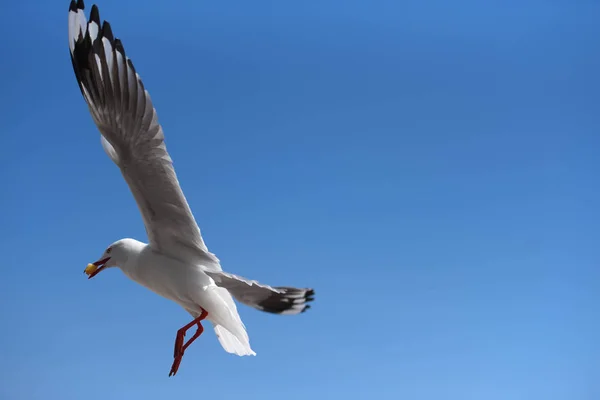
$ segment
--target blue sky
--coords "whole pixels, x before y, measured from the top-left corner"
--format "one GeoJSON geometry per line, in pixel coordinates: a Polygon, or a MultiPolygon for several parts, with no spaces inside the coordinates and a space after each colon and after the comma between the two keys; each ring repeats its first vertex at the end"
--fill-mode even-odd
{"type": "Polygon", "coordinates": [[[3,145],[0,250],[3,256],[0,284],[0,377],[0,399],[163,399],[176,397],[323,399],[500,400],[590,400],[600,398],[600,324],[599,219],[600,72],[600,4],[590,1],[381,1],[321,0],[317,2],[104,0],[99,3],[101,18],[109,20],[153,97],[182,186],[210,249],[219,256],[225,269],[272,285],[314,286],[318,295],[311,311],[296,317],[274,316],[240,306],[257,358],[238,358],[223,351],[210,328],[187,352],[177,377],[168,379],[176,330],[190,320],[186,311],[128,280],[116,269],[88,281],[81,270],[111,242],[124,236],[147,240],[140,216],[124,180],[100,147],[99,136],[77,86],[67,50],[67,1],[38,1],[1,3],[0,73],[3,145]]]}

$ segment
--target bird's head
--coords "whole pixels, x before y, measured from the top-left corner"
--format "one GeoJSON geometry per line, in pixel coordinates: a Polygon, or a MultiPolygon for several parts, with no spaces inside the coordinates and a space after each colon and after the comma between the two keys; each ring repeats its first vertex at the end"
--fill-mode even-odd
{"type": "Polygon", "coordinates": [[[88,264],[84,271],[88,276],[89,280],[105,269],[117,266],[123,267],[132,251],[132,239],[123,239],[109,245],[100,258],[93,263],[88,264]]]}

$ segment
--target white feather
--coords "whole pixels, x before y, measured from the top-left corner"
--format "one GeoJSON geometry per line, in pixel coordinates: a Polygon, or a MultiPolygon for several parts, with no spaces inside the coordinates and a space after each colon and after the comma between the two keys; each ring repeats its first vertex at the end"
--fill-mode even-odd
{"type": "MultiPolygon", "coordinates": [[[[97,23],[93,21],[88,24],[89,26],[89,33],[91,41],[94,42],[96,39],[98,35],[99,30],[99,26],[96,24],[97,23]]],[[[85,36],[85,28],[83,31],[85,36]]]]}
{"type": "Polygon", "coordinates": [[[106,60],[106,64],[108,65],[109,77],[109,83],[111,87],[112,87],[115,81],[114,77],[113,76],[113,53],[112,46],[110,42],[107,38],[102,38],[102,42],[104,47],[106,60]]]}
{"type": "Polygon", "coordinates": [[[77,10],[77,12],[73,11],[69,11],[69,44],[71,52],[73,51],[75,44],[76,40],[81,36],[85,36],[87,28],[87,20],[84,14],[83,10],[77,10]]]}
{"type": "Polygon", "coordinates": [[[249,343],[243,343],[235,336],[222,326],[213,324],[214,328],[217,337],[224,350],[229,353],[234,354],[240,356],[255,356],[256,354],[250,347],[249,343]]]}

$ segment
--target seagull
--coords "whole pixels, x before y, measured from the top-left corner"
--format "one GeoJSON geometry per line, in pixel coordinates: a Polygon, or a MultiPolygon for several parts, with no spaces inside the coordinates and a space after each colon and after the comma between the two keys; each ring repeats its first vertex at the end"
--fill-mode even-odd
{"type": "Polygon", "coordinates": [[[101,144],[108,157],[118,166],[134,197],[142,216],[148,239],[148,244],[128,237],[107,246],[99,260],[89,264],[84,271],[90,279],[106,269],[117,267],[129,278],[157,294],[180,305],[192,316],[193,320],[177,331],[174,352],[174,359],[169,376],[174,376],[178,370],[185,351],[203,332],[202,320],[210,321],[221,345],[226,352],[240,356],[257,355],[251,348],[246,328],[239,315],[234,300],[264,312],[282,315],[297,315],[308,309],[315,293],[312,288],[274,287],[223,271],[218,258],[209,251],[181,188],[165,143],[163,131],[149,95],[119,39],[114,37],[109,22],[101,22],[98,7],[93,4],[88,21],[85,16],[83,0],[71,0],[69,8],[69,47],[74,73],[93,120],[100,133],[101,144]],[[184,343],[186,332],[196,326],[196,332],[184,343]]]}

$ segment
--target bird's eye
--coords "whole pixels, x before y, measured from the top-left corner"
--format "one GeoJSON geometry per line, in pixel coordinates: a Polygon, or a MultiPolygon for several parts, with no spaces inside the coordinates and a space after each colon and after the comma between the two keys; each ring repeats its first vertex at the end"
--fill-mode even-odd
{"type": "Polygon", "coordinates": [[[108,248],[106,251],[107,254],[111,254],[110,253],[112,249],[113,248],[108,248]]]}

